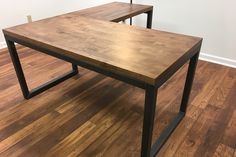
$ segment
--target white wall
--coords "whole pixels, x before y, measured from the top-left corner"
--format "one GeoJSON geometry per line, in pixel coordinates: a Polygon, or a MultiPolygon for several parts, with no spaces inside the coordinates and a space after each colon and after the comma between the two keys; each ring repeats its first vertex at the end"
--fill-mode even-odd
{"type": "MultiPolygon", "coordinates": [[[[162,0],[132,0],[136,3],[149,4],[154,5],[153,28],[163,30],[180,33],[199,36],[204,38],[204,41],[202,49],[202,57],[211,61],[218,62],[236,67],[236,8],[235,10],[236,0],[162,0]]],[[[32,15],[34,21],[36,20],[73,11],[92,6],[113,1],[114,0],[88,0],[90,1],[82,0],[52,0],[48,1],[44,0],[30,0],[12,1],[2,0],[0,3],[0,29],[26,22],[26,15],[32,15]]],[[[135,25],[144,26],[146,22],[146,16],[140,16],[135,19],[135,25]]],[[[4,40],[3,36],[1,31],[0,36],[0,47],[4,40]]],[[[129,0],[121,0],[119,1],[129,2],[129,0]]]]}
{"type": "Polygon", "coordinates": [[[26,16],[28,15],[32,15],[33,20],[43,19],[44,18],[62,14],[78,10],[80,9],[98,5],[107,2],[106,0],[0,0],[0,47],[5,44],[3,43],[4,39],[2,31],[2,29],[8,27],[28,22],[26,16]]]}
{"type": "MultiPolygon", "coordinates": [[[[133,0],[137,3],[150,4],[154,5],[153,28],[174,32],[192,35],[199,36],[204,38],[201,57],[216,62],[220,62],[227,65],[227,64],[236,67],[236,5],[236,0],[171,0],[133,0]]],[[[144,26],[147,18],[144,16],[135,19],[137,23],[135,24],[144,26]]]]}

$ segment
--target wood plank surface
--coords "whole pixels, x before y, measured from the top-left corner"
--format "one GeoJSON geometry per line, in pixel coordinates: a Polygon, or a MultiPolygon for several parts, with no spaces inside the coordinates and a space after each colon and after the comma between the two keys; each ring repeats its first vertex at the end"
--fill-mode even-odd
{"type": "MultiPolygon", "coordinates": [[[[29,100],[24,100],[7,50],[0,50],[0,157],[47,157],[51,156],[64,157],[89,157],[93,156],[106,157],[137,157],[140,153],[141,136],[144,100],[144,91],[134,87],[93,72],[79,67],[80,75],[75,76],[35,97],[29,100]]],[[[235,135],[236,129],[235,123],[236,111],[235,97],[236,93],[236,69],[226,67],[219,65],[206,62],[200,61],[197,69],[189,104],[187,115],[173,133],[170,138],[158,154],[157,157],[197,157],[201,156],[214,157],[235,157],[236,153],[235,135]]],[[[71,68],[70,64],[24,47],[18,46],[19,55],[29,84],[31,88],[39,85],[63,73],[71,68]]],[[[186,64],[165,84],[160,88],[158,97],[154,131],[154,139],[157,139],[160,133],[175,115],[177,113],[182,92],[187,66],[186,64]]]]}
{"type": "Polygon", "coordinates": [[[76,12],[71,13],[75,15],[80,15],[84,16],[101,20],[117,22],[119,22],[128,18],[138,15],[142,13],[145,13],[152,10],[153,8],[153,6],[137,4],[133,4],[121,2],[114,2],[106,4],[103,5],[90,8],[81,10],[76,12]]]}
{"type": "Polygon", "coordinates": [[[19,39],[31,44],[45,48],[52,51],[86,63],[97,67],[98,68],[147,83],[152,85],[156,85],[161,80],[165,79],[169,73],[188,60],[188,58],[199,51],[202,40],[201,38],[177,34],[148,29],[121,24],[92,19],[72,14],[67,14],[59,16],[5,29],[3,31],[5,35],[19,39]]]}

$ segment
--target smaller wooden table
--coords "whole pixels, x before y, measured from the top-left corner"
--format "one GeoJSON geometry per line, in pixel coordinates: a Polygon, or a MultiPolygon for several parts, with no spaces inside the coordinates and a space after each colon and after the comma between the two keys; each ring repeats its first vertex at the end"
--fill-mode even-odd
{"type": "Polygon", "coordinates": [[[103,20],[113,22],[118,22],[123,21],[129,18],[145,13],[147,14],[147,28],[151,28],[152,26],[153,6],[147,5],[136,4],[132,4],[120,2],[114,2],[110,3],[94,7],[78,11],[69,14],[79,15],[100,20],[103,20]]]}

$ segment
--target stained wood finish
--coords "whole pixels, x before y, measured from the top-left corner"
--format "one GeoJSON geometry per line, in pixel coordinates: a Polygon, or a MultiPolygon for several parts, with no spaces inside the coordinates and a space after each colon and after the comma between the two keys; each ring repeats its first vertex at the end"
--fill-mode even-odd
{"type": "Polygon", "coordinates": [[[95,20],[72,14],[67,14],[14,27],[3,30],[4,34],[6,35],[49,50],[86,63],[111,72],[153,85],[155,85],[160,81],[167,78],[169,74],[179,67],[184,63],[192,56],[200,50],[202,39],[200,38],[177,34],[129,26],[115,23],[98,20],[95,20]]]}
{"type": "Polygon", "coordinates": [[[90,8],[79,11],[72,13],[72,14],[76,15],[80,15],[84,16],[101,20],[117,22],[119,22],[134,16],[153,10],[153,6],[137,4],[132,4],[120,2],[113,2],[111,3],[105,4],[103,5],[90,8]]]}
{"type": "MultiPolygon", "coordinates": [[[[89,157],[93,156],[114,157],[135,157],[140,155],[140,150],[144,95],[144,91],[134,87],[90,71],[80,68],[81,76],[76,76],[45,92],[27,101],[22,96],[8,52],[4,50],[0,52],[0,150],[0,157],[36,157],[40,156],[45,157],[64,157],[68,156],[89,157]]],[[[236,117],[236,106],[235,102],[236,86],[236,69],[200,61],[197,69],[187,115],[158,154],[158,157],[195,157],[204,156],[235,157],[236,143],[236,127],[235,123],[236,117]]],[[[18,47],[19,55],[22,61],[23,66],[31,88],[43,83],[63,73],[71,67],[70,64],[53,58],[24,47],[18,47]]],[[[154,131],[154,140],[161,134],[160,133],[175,115],[178,111],[187,65],[186,65],[159,90],[156,121],[154,131]]]]}

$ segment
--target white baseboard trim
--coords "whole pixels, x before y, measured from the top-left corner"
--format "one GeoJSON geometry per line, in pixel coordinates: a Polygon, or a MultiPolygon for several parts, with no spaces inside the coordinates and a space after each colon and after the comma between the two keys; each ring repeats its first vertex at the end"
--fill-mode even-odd
{"type": "Polygon", "coordinates": [[[0,42],[0,49],[5,48],[7,47],[6,42],[0,42]]]}
{"type": "Polygon", "coordinates": [[[199,59],[202,60],[218,64],[224,65],[229,67],[236,68],[236,60],[229,59],[227,58],[217,56],[204,53],[200,53],[200,55],[199,59]]]}

